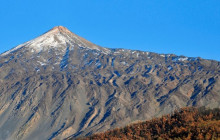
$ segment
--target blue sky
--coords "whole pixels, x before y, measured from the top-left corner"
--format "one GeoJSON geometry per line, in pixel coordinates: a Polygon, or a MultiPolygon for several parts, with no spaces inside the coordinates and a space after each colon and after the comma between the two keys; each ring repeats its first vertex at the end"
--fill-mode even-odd
{"type": "Polygon", "coordinates": [[[18,45],[36,37],[47,31],[55,26],[60,25],[67,27],[68,29],[94,43],[104,47],[113,48],[123,48],[161,53],[173,53],[178,55],[182,55],[194,57],[200,57],[208,59],[220,60],[220,0],[107,0],[103,1],[99,0],[45,0],[9,0],[5,1],[2,1],[0,7],[0,27],[1,31],[0,36],[0,53],[8,50],[18,45]]]}

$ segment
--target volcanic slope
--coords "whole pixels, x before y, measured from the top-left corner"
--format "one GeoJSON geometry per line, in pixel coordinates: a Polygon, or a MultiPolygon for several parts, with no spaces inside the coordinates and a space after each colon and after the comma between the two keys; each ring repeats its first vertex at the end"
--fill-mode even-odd
{"type": "Polygon", "coordinates": [[[96,132],[106,131],[106,130],[124,126],[130,123],[140,120],[144,120],[170,113],[176,109],[183,107],[190,106],[198,107],[203,106],[213,108],[220,107],[220,62],[212,60],[207,60],[199,58],[194,58],[169,54],[162,54],[122,49],[109,49],[98,46],[86,40],[71,32],[66,28],[61,26],[57,26],[39,37],[16,47],[0,55],[0,139],[20,139],[24,140],[33,139],[51,139],[55,138],[60,139],[90,135],[96,132]]]}

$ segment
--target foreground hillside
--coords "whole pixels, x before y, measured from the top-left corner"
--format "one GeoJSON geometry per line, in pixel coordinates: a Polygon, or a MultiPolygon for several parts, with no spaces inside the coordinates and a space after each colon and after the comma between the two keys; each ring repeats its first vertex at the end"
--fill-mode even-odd
{"type": "Polygon", "coordinates": [[[95,139],[107,139],[105,138],[112,139],[220,139],[220,109],[217,109],[207,110],[203,108],[198,109],[194,108],[184,108],[177,112],[173,113],[175,114],[164,116],[162,117],[157,119],[153,119],[149,121],[142,122],[130,125],[120,129],[116,129],[103,133],[95,134],[87,138],[83,138],[84,140],[95,139]]]}

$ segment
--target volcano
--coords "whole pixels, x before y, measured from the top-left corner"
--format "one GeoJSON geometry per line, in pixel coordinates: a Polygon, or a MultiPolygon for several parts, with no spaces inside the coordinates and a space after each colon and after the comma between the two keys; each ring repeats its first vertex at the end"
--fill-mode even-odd
{"type": "Polygon", "coordinates": [[[20,45],[0,55],[0,139],[15,139],[30,140],[41,139],[43,140],[73,138],[90,135],[97,132],[101,132],[118,127],[122,127],[136,121],[145,120],[171,113],[179,108],[191,106],[198,107],[204,106],[208,108],[213,108],[220,107],[220,62],[216,61],[193,57],[179,56],[172,54],[160,54],[135,50],[119,49],[112,49],[101,47],[73,33],[66,28],[61,26],[57,26],[37,38],[20,45]]]}

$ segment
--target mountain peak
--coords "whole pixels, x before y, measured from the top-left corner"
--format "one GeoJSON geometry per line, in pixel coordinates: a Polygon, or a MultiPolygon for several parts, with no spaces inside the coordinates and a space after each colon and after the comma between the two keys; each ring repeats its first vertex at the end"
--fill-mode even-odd
{"type": "Polygon", "coordinates": [[[52,33],[73,33],[66,28],[67,27],[62,26],[56,26],[47,32],[52,33]]]}
{"type": "Polygon", "coordinates": [[[18,46],[8,51],[1,55],[7,55],[7,54],[17,50],[20,48],[27,48],[31,50],[32,52],[36,52],[37,53],[43,50],[47,50],[53,48],[64,48],[64,50],[66,46],[76,46],[81,47],[98,50],[101,50],[105,52],[108,52],[109,50],[96,45],[89,41],[73,33],[63,26],[55,26],[55,27],[38,37],[25,43],[18,46]]]}
{"type": "Polygon", "coordinates": [[[55,29],[62,30],[68,30],[66,27],[62,26],[56,26],[52,29],[57,30],[55,29]]]}

